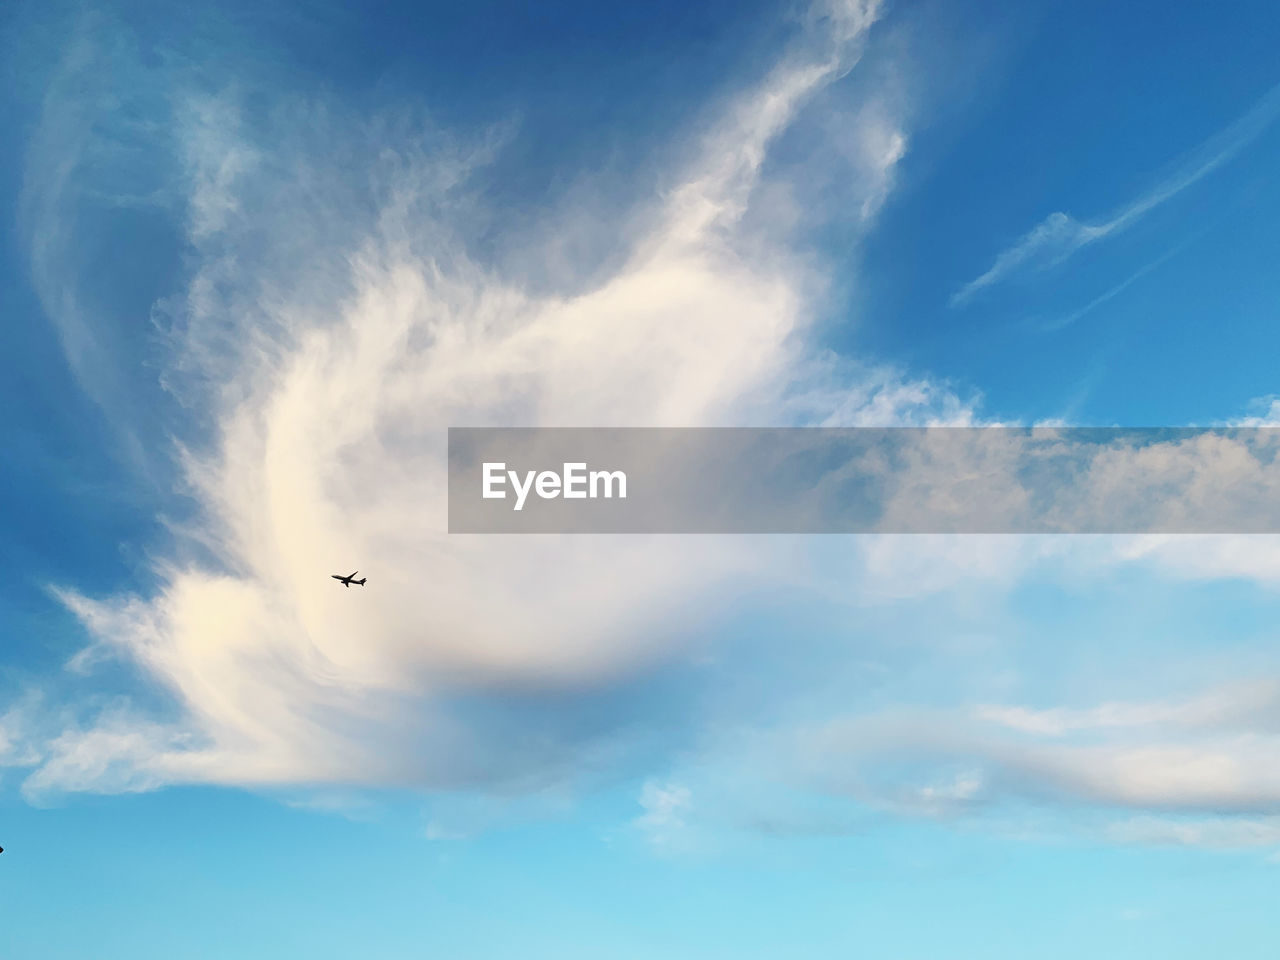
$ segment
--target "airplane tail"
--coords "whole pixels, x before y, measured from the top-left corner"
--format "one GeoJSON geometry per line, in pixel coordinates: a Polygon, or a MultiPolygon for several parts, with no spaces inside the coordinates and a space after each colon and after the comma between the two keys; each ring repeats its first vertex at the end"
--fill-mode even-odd
{"type": "Polygon", "coordinates": [[[367,578],[361,578],[360,580],[352,581],[352,582],[362,586],[365,585],[367,578]]]}

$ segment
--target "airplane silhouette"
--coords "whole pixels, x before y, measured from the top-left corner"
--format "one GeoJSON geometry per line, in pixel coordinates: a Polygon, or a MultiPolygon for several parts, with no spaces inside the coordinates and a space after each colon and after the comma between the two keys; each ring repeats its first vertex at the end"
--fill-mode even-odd
{"type": "Polygon", "coordinates": [[[358,571],[353,571],[353,573],[347,576],[337,575],[331,575],[332,578],[338,580],[348,587],[354,583],[361,586],[365,585],[367,578],[362,578],[358,580],[354,579],[358,571]]]}

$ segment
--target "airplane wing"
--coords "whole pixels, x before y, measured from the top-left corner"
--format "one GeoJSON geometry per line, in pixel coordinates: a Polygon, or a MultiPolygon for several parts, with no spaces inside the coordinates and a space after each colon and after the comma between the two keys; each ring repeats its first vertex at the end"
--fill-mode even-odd
{"type": "Polygon", "coordinates": [[[358,573],[358,569],[357,571],[353,571],[346,579],[354,579],[357,573],[358,573]]]}

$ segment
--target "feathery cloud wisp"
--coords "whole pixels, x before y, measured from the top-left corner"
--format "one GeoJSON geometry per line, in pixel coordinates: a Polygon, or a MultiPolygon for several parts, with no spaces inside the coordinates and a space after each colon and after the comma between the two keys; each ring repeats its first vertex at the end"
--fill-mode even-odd
{"type": "MultiPolygon", "coordinates": [[[[181,466],[199,514],[182,532],[192,547],[157,564],[154,595],[100,599],[62,594],[103,653],[134,663],[163,694],[164,710],[125,705],[80,718],[46,743],[27,789],[138,790],[176,781],[252,784],[358,783],[448,786],[544,781],[611,756],[622,720],[582,706],[596,692],[629,683],[678,650],[705,614],[698,609],[756,561],[712,540],[447,537],[445,530],[444,428],[452,424],[687,425],[765,422],[787,415],[794,398],[834,392],[827,364],[804,347],[813,274],[766,231],[743,225],[770,146],[814,93],[852,70],[876,14],[875,3],[829,4],[756,87],[740,96],[705,138],[695,164],[656,206],[609,275],[568,291],[537,292],[466,254],[459,226],[476,209],[468,180],[497,147],[489,139],[470,144],[402,121],[348,122],[314,105],[283,106],[272,115],[269,143],[242,123],[233,99],[179,96],[177,134],[187,181],[187,234],[196,266],[185,296],[167,304],[172,351],[164,382],[210,430],[189,443],[181,466]],[[327,574],[355,564],[371,579],[366,591],[334,591],[327,574]]],[[[920,399],[952,410],[940,391],[881,376],[870,391],[879,418],[907,417],[920,399]]],[[[860,179],[880,191],[902,143],[866,156],[878,171],[860,179]]]]}
{"type": "MultiPolygon", "coordinates": [[[[1082,709],[1035,709],[990,705],[967,710],[935,711],[902,710],[855,718],[801,736],[798,754],[808,749],[815,765],[811,777],[827,789],[879,807],[930,817],[956,817],[1019,803],[1036,805],[1041,810],[1089,807],[1103,811],[1146,811],[1185,818],[1181,842],[1233,846],[1248,838],[1257,843],[1274,843],[1274,830],[1254,830],[1256,816],[1280,816],[1280,771],[1271,759],[1280,743],[1280,684],[1274,680],[1227,685],[1188,699],[1147,702],[1115,702],[1082,709]]],[[[1131,832],[1130,842],[1171,842],[1175,833],[1163,829],[1131,832]]]]}
{"type": "Polygon", "coordinates": [[[1055,212],[998,255],[990,268],[955,292],[950,299],[951,306],[963,305],[979,292],[1019,272],[1057,265],[1080,249],[1127,229],[1153,210],[1175,197],[1233,158],[1265,131],[1280,113],[1280,90],[1279,86],[1271,89],[1244,115],[1206,141],[1187,158],[1176,172],[1102,222],[1085,223],[1064,212],[1055,212]]]}

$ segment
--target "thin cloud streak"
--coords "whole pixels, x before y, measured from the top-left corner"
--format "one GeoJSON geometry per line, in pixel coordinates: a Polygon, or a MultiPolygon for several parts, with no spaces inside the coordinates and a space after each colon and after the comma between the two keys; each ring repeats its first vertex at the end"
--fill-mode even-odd
{"type": "Polygon", "coordinates": [[[1163,265],[1186,248],[1190,240],[1177,246],[1145,265],[1121,282],[1095,298],[1082,307],[1060,318],[1041,324],[1042,332],[1056,332],[1072,325],[1101,306],[1115,298],[1163,265]]]}
{"type": "Polygon", "coordinates": [[[1095,224],[1084,223],[1064,211],[1054,212],[998,256],[988,270],[956,291],[949,300],[951,307],[962,306],[980,292],[1022,271],[1058,265],[1082,248],[1127,229],[1153,210],[1172,199],[1235,157],[1270,127],[1280,112],[1280,89],[1280,84],[1270,90],[1244,115],[1206,141],[1185,160],[1178,171],[1126,206],[1106,221],[1095,224]]]}
{"type": "Polygon", "coordinates": [[[1194,818],[1223,818],[1246,823],[1257,815],[1280,816],[1280,770],[1272,760],[1280,744],[1280,682],[1273,679],[1223,686],[1184,700],[1108,703],[1077,709],[1031,709],[1000,704],[953,710],[902,709],[853,718],[796,735],[788,752],[812,758],[808,782],[876,807],[928,817],[960,817],[1017,804],[1067,809],[1089,807],[1104,811],[1158,811],[1194,818]]]}

